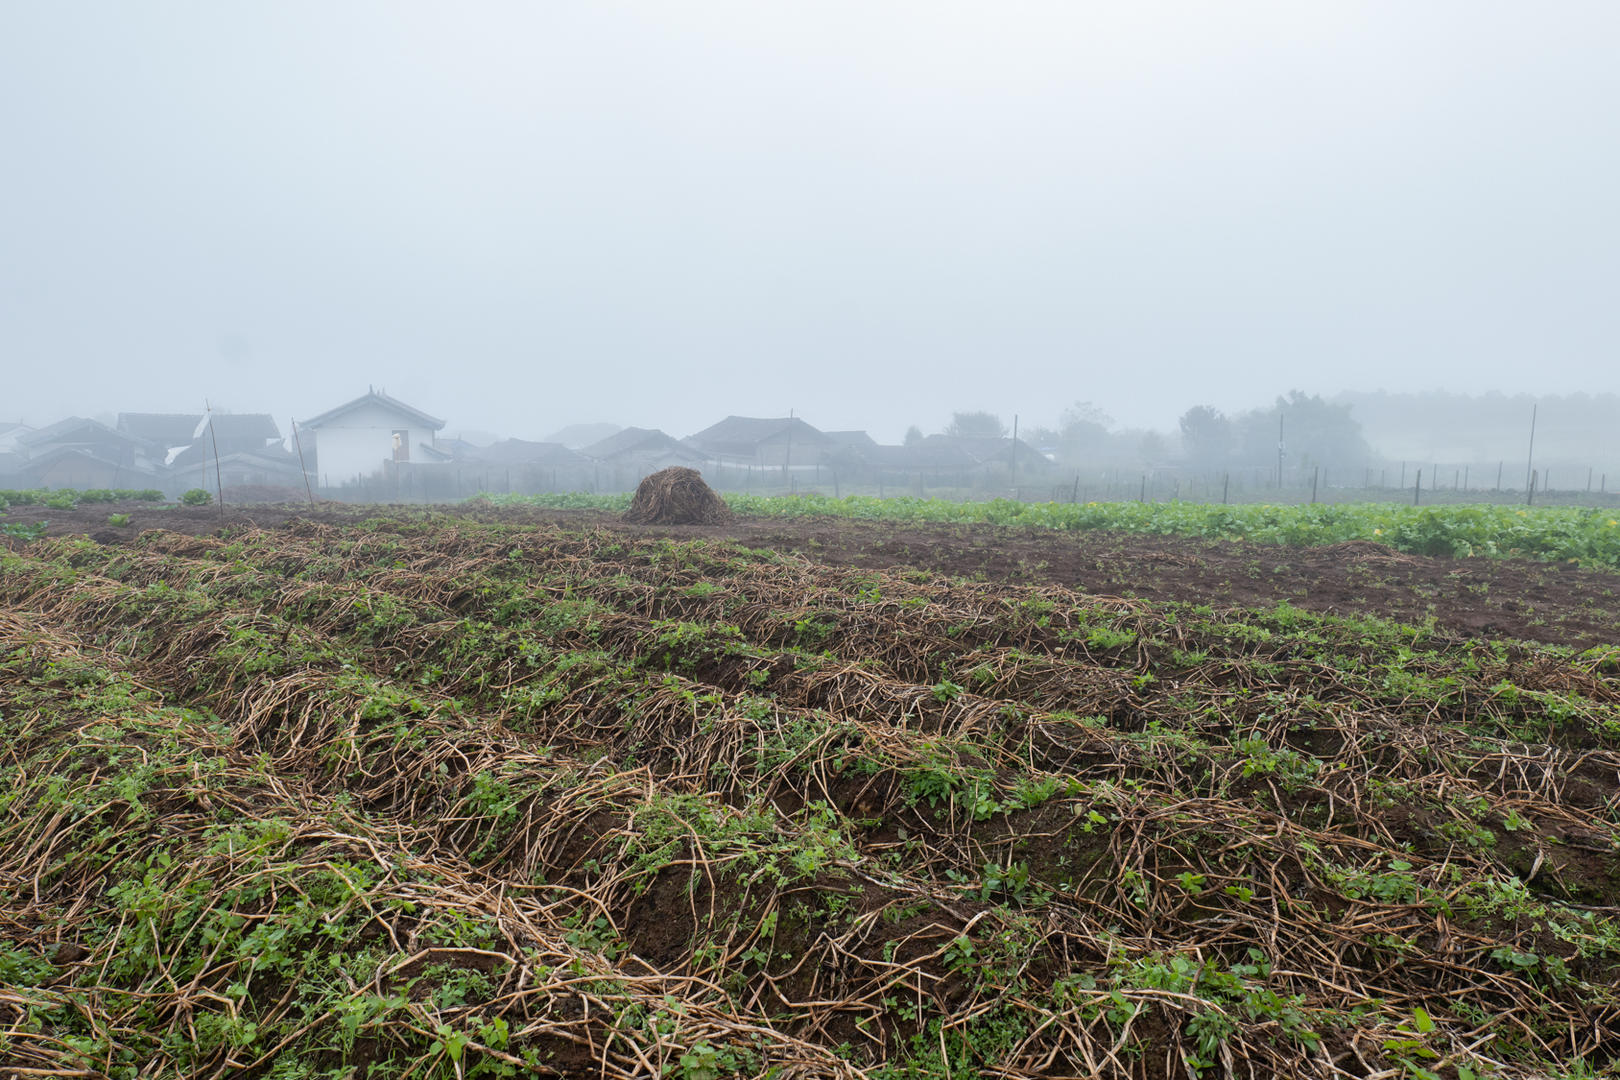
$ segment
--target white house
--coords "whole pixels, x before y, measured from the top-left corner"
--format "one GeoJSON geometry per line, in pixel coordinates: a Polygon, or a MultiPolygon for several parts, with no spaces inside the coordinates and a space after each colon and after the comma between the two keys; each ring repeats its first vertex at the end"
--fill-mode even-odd
{"type": "Polygon", "coordinates": [[[367,394],[296,425],[307,464],[322,487],[336,487],[381,473],[389,462],[423,460],[422,448],[432,446],[445,422],[369,387],[367,394]]]}

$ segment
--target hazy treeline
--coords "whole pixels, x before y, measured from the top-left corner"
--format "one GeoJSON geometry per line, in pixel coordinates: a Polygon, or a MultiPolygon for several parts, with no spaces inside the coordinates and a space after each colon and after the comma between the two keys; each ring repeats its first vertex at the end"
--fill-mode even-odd
{"type": "MultiPolygon", "coordinates": [[[[1620,394],[1549,396],[1451,393],[1345,393],[1329,398],[1294,390],[1267,405],[1229,414],[1206,404],[1188,408],[1171,431],[1117,427],[1105,411],[1091,402],[1079,401],[1064,410],[1055,423],[1021,425],[1017,435],[1063,466],[1084,469],[1264,470],[1296,477],[1320,469],[1340,485],[1412,483],[1419,469],[1426,469],[1429,485],[1454,486],[1461,470],[1473,488],[1494,486],[1501,471],[1503,488],[1522,488],[1530,462],[1532,409],[1535,421],[1534,469],[1559,488],[1584,488],[1591,470],[1595,490],[1605,473],[1613,479],[1607,490],[1620,486],[1620,394]]],[[[1004,418],[980,410],[955,413],[941,433],[991,437],[1012,434],[1004,418]]],[[[913,426],[907,439],[922,439],[922,429],[913,426]]]]}
{"type": "Polygon", "coordinates": [[[1522,468],[1528,448],[1532,411],[1536,419],[1535,458],[1552,466],[1607,465],[1611,474],[1620,474],[1620,394],[1537,395],[1467,394],[1441,391],[1421,394],[1392,394],[1381,392],[1338,394],[1332,401],[1350,408],[1368,442],[1389,458],[1420,460],[1517,460],[1522,468]]]}

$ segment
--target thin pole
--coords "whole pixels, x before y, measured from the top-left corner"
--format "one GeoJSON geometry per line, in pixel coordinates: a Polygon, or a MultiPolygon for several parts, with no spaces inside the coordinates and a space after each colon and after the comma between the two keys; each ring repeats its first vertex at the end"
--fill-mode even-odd
{"type": "Polygon", "coordinates": [[[1012,438],[1010,462],[1010,478],[1014,498],[1017,499],[1017,477],[1016,473],[1017,459],[1018,429],[1019,415],[1015,413],[1012,438]]]}
{"type": "Polygon", "coordinates": [[[1416,475],[1416,479],[1414,487],[1414,505],[1418,505],[1420,502],[1421,488],[1422,470],[1419,468],[1416,475]]]}
{"type": "Polygon", "coordinates": [[[209,430],[216,466],[216,483],[222,520],[225,516],[225,504],[223,499],[222,474],[220,459],[217,447],[217,436],[215,432],[214,423],[212,415],[211,404],[205,398],[205,407],[209,420],[209,430]]]}
{"type": "Polygon", "coordinates": [[[1527,486],[1527,505],[1533,505],[1537,476],[1536,472],[1532,470],[1527,486]]]}
{"type": "Polygon", "coordinates": [[[1527,454],[1527,472],[1526,485],[1528,490],[1534,481],[1533,468],[1533,451],[1538,405],[1533,404],[1532,415],[1532,420],[1530,428],[1529,443],[1527,454]]]}
{"type": "Polygon", "coordinates": [[[295,419],[290,417],[290,425],[293,432],[301,467],[306,483],[306,490],[311,508],[315,507],[309,475],[301,447],[301,443],[295,419]]]}
{"type": "Polygon", "coordinates": [[[1282,486],[1283,464],[1285,452],[1284,431],[1284,414],[1279,409],[1279,430],[1277,468],[1277,486],[1280,491],[1282,486]]]}
{"type": "Polygon", "coordinates": [[[1223,505],[1229,503],[1229,495],[1230,473],[1226,471],[1223,475],[1223,496],[1222,501],[1223,505]]]}
{"type": "Polygon", "coordinates": [[[1311,503],[1314,505],[1317,501],[1317,497],[1318,483],[1320,475],[1320,468],[1318,465],[1313,472],[1311,503]]]}

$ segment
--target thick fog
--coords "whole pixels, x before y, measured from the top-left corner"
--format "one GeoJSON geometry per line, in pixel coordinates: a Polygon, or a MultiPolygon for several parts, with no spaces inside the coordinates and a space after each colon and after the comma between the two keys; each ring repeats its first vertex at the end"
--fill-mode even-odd
{"type": "Polygon", "coordinates": [[[377,386],[460,427],[536,438],[569,422],[607,420],[688,434],[728,414],[804,416],[822,428],[865,428],[884,441],[971,408],[1050,425],[1071,401],[1092,400],[1122,425],[1167,428],[1192,404],[1238,411],[1284,393],[1435,389],[1545,393],[1620,391],[1620,119],[1620,7],[1608,0],[1547,5],[1450,2],[906,3],[12,3],[0,8],[0,357],[0,418],[45,424],[64,415],[224,408],[306,418],[377,386]]]}

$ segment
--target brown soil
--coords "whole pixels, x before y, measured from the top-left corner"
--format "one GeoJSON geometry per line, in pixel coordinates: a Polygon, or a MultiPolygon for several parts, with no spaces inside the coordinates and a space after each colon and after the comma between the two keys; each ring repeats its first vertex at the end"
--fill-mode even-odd
{"type": "MultiPolygon", "coordinates": [[[[1281,601],[1326,614],[1379,616],[1418,624],[1428,620],[1463,636],[1512,638],[1581,648],[1620,641],[1620,573],[1540,561],[1412,556],[1364,541],[1303,548],[1099,531],[1069,533],[999,526],[878,522],[831,518],[781,519],[738,518],[730,523],[704,526],[648,526],[629,524],[609,512],[463,507],[453,512],[480,521],[622,531],[630,535],[728,539],[750,547],[795,553],[818,563],[875,568],[900,566],[980,580],[1026,584],[1054,583],[1096,594],[1234,607],[1274,605],[1281,601]]],[[[15,507],[6,519],[13,522],[48,521],[47,535],[86,534],[103,544],[127,544],[148,528],[205,536],[234,526],[278,527],[293,519],[342,523],[382,516],[415,517],[427,512],[423,507],[348,506],[340,504],[175,508],[134,503],[63,511],[15,507]],[[131,524],[114,528],[106,522],[111,512],[129,513],[131,524]]]]}
{"type": "MultiPolygon", "coordinates": [[[[1581,1000],[1574,987],[1615,984],[1615,967],[1528,923],[1496,928],[1483,916],[1417,905],[1340,890],[1324,868],[1417,866],[1420,876],[1506,874],[1545,898],[1612,909],[1619,875],[1612,842],[1616,755],[1596,702],[1614,700],[1612,678],[1546,653],[1443,648],[1418,658],[1418,674],[1452,673],[1443,696],[1335,679],[1335,667],[1357,663],[1360,627],[1318,627],[1335,652],[1234,639],[1109,598],[1040,615],[1020,609],[1034,590],[972,587],[944,576],[1233,607],[1276,604],[1433,621],[1457,632],[1569,642],[1615,641],[1617,575],[1540,563],[1413,558],[1364,541],[1300,549],[1111,534],[815,519],[685,527],[627,526],[611,514],[456,508],[454,514],[511,527],[487,532],[423,507],[297,506],[168,510],[138,505],[52,513],[49,532],[95,540],[40,543],[0,573],[5,670],[60,681],[52,708],[30,713],[22,679],[0,679],[0,707],[38,740],[100,666],[195,712],[167,719],[192,752],[147,790],[122,859],[187,827],[223,869],[247,874],[205,834],[207,799],[301,811],[352,848],[295,850],[309,867],[335,856],[435,868],[444,909],[473,910],[488,895],[522,913],[489,950],[413,930],[419,886],[386,878],[387,902],[357,940],[410,942],[378,988],[420,996],[489,975],[511,1016],[554,1026],[525,1037],[561,1075],[610,1075],[594,1051],[611,1007],[548,979],[575,944],[631,975],[725,981],[717,954],[748,982],[746,1015],[783,1016],[811,1046],[905,1048],[922,1025],[887,996],[905,971],[912,1000],[968,1023],[1017,985],[1048,988],[1061,973],[1115,971],[1117,949],[1156,959],[1169,949],[1232,966],[1253,942],[1270,942],[1279,976],[1343,994],[1365,977],[1384,1001],[1455,1000],[1494,1013],[1541,986],[1480,964],[1502,952],[1566,959],[1574,981],[1545,996],[1547,1053],[1612,1063],[1613,1002],[1581,1000]],[[856,857],[812,857],[816,877],[785,882],[705,828],[670,847],[626,843],[670,827],[648,809],[653,790],[716,808],[769,805],[786,819],[831,806],[856,857]],[[522,707],[511,704],[534,646],[564,654],[583,644],[617,661],[522,707]],[[1098,782],[1086,795],[973,810],[983,782],[1015,794],[1024,775],[1098,782]],[[671,559],[664,540],[727,540],[793,557],[748,560],[707,549],[671,559]],[[194,763],[230,751],[232,786],[203,787],[194,763]],[[521,801],[491,808],[488,778],[521,776],[521,801]],[[1576,724],[1529,700],[1546,691],[1582,703],[1576,724]],[[1100,609],[1127,644],[1084,633],[1100,609]],[[779,738],[790,722],[829,735],[804,745],[779,738]],[[193,725],[199,714],[230,717],[230,736],[193,725]],[[377,686],[397,694],[386,716],[369,711],[377,686]],[[567,910],[535,884],[588,902],[567,910]],[[598,911],[615,932],[592,939],[598,911]],[[1486,738],[1491,717],[1513,736],[1486,738]]],[[[1108,1076],[1183,1076],[1189,1010],[1160,1000],[1128,1027],[1139,1053],[1108,1076]]],[[[38,880],[28,859],[114,827],[37,814],[5,828],[6,880],[38,880]]],[[[1264,1021],[1227,1046],[1227,1073],[1306,1075],[1267,1061],[1306,1062],[1264,1021]]],[[[106,971],[107,939],[84,917],[56,939],[63,962],[106,971]]],[[[1073,1050],[1100,1037],[1052,1031],[1052,1056],[1016,1075],[1101,1075],[1073,1050]]],[[[363,1071],[398,1047],[376,1028],[313,1062],[363,1071]]],[[[1387,1046],[1387,1021],[1324,1032],[1342,1062],[1387,1046]]],[[[82,914],[106,867],[81,856],[51,888],[82,914]]],[[[265,1015],[290,1008],[291,984],[268,979],[248,1001],[265,1015]]],[[[1451,1046],[1477,1017],[1436,1011],[1451,1046]]],[[[112,749],[70,759],[97,775],[116,764],[112,749]]],[[[653,982],[636,1008],[683,1000],[653,982]]],[[[126,757],[148,736],[110,724],[126,757]]]]}

